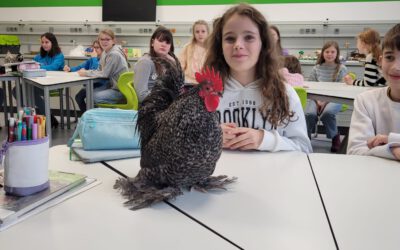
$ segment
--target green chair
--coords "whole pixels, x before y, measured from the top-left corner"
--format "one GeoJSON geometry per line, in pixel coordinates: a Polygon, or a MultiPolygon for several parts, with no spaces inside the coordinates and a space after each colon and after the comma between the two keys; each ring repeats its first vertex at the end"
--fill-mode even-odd
{"type": "Polygon", "coordinates": [[[106,104],[102,103],[97,104],[98,107],[107,108],[116,108],[128,110],[138,110],[138,98],[135,90],[133,86],[133,80],[134,72],[126,72],[122,74],[121,74],[118,80],[117,85],[117,86],[119,90],[124,96],[127,102],[122,104],[106,104]]]}
{"type": "Polygon", "coordinates": [[[307,94],[306,90],[302,87],[296,86],[292,87],[294,88],[300,99],[303,110],[305,110],[307,102],[307,94]]]}

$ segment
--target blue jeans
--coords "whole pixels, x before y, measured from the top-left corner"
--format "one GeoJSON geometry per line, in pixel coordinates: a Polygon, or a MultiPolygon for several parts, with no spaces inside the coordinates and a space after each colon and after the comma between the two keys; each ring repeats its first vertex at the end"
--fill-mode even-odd
{"type": "MultiPolygon", "coordinates": [[[[342,104],[333,103],[329,102],[325,107],[323,111],[320,115],[320,119],[325,127],[326,131],[327,138],[332,138],[338,134],[338,129],[336,123],[336,114],[342,110],[342,104]]],[[[307,99],[307,104],[305,113],[308,133],[308,135],[311,139],[311,134],[314,130],[318,121],[318,111],[316,102],[313,100],[307,99]]]]}
{"type": "Polygon", "coordinates": [[[105,89],[107,90],[103,90],[94,92],[94,103],[97,104],[112,104],[123,103],[125,99],[125,98],[122,93],[118,90],[114,89],[105,89]]]}
{"type": "MultiPolygon", "coordinates": [[[[81,111],[84,112],[86,111],[86,88],[82,88],[76,95],[75,97],[75,101],[76,101],[81,111]]],[[[109,84],[109,81],[105,79],[94,83],[94,87],[93,92],[96,93],[97,91],[101,91],[107,89],[109,84]]]]}

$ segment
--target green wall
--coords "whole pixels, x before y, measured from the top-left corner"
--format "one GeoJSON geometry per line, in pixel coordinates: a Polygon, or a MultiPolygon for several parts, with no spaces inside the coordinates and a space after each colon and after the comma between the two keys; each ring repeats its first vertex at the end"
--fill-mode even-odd
{"type": "MultiPolygon", "coordinates": [[[[0,0],[0,7],[63,7],[70,6],[68,7],[87,6],[102,6],[102,0],[0,0]]],[[[201,5],[224,4],[233,4],[238,3],[244,1],[234,0],[157,0],[157,5],[201,5]]],[[[295,0],[249,0],[245,2],[256,4],[266,4],[273,3],[277,4],[282,3],[312,3],[335,2],[373,2],[374,0],[300,0],[301,1],[295,0]]],[[[376,0],[376,2],[388,1],[390,0],[376,0]]]]}

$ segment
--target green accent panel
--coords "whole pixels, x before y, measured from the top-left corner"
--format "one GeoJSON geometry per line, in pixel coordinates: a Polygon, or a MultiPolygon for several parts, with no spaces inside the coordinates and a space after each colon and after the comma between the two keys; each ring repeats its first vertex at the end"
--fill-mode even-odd
{"type": "MultiPolygon", "coordinates": [[[[91,6],[102,6],[102,0],[0,0],[0,8],[3,7],[68,7],[91,6]]],[[[157,5],[212,5],[236,4],[245,1],[235,0],[157,0],[157,5]]],[[[391,1],[389,0],[248,0],[247,3],[254,4],[274,4],[297,3],[313,3],[336,2],[378,2],[391,1]]]]}
{"type": "Polygon", "coordinates": [[[70,7],[91,6],[102,6],[102,0],[0,0],[0,7],[70,7]]]}
{"type": "Polygon", "coordinates": [[[250,0],[246,1],[234,0],[157,0],[157,5],[216,5],[231,4],[235,4],[245,2],[252,4],[275,4],[296,3],[314,3],[337,2],[378,2],[391,1],[389,0],[250,0]]]}

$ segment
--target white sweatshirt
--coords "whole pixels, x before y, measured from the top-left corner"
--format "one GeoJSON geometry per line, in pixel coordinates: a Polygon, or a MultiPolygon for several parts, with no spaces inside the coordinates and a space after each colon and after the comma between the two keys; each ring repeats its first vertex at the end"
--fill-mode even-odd
{"type": "Polygon", "coordinates": [[[224,83],[224,92],[217,110],[220,119],[220,123],[227,123],[232,122],[236,124],[240,127],[246,127],[264,130],[264,137],[262,142],[258,149],[259,150],[276,152],[277,151],[289,151],[293,150],[302,151],[307,153],[312,152],[311,144],[309,138],[308,139],[304,113],[298,95],[290,85],[286,85],[287,93],[289,98],[290,108],[295,114],[287,126],[280,126],[276,129],[272,129],[270,123],[263,118],[259,110],[262,105],[262,97],[259,80],[244,86],[234,79],[230,78],[224,83]]]}
{"type": "Polygon", "coordinates": [[[393,159],[395,159],[390,149],[391,146],[396,146],[400,145],[400,103],[394,102],[387,96],[388,87],[384,87],[366,91],[357,96],[354,103],[354,108],[351,120],[349,135],[349,141],[347,151],[348,154],[366,155],[370,155],[393,159]],[[367,140],[378,134],[388,135],[388,144],[369,149],[367,145],[367,140]]]}

